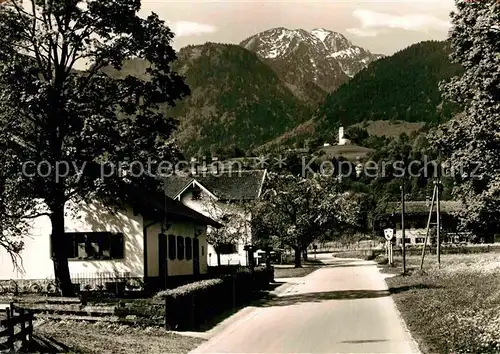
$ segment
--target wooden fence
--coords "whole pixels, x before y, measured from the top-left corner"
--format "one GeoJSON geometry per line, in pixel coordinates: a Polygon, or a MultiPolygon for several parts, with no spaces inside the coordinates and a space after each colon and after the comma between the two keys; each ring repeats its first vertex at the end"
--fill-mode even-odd
{"type": "Polygon", "coordinates": [[[31,342],[33,333],[33,322],[34,316],[32,311],[17,307],[12,303],[4,310],[5,317],[1,311],[0,314],[0,349],[3,347],[14,351],[16,342],[21,342],[23,348],[25,347],[31,342]]]}

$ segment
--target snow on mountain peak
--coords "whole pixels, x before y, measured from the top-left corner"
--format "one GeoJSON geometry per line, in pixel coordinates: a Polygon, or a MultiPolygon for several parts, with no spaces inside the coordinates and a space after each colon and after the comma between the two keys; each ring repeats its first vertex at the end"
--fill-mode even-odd
{"type": "Polygon", "coordinates": [[[313,29],[310,33],[323,42],[326,38],[328,35],[332,33],[332,31],[327,30],[323,28],[315,28],[317,29],[313,29]]]}
{"type": "Polygon", "coordinates": [[[271,64],[278,71],[282,70],[284,75],[291,78],[295,81],[304,81],[313,79],[315,83],[326,91],[331,91],[368,65],[372,61],[380,58],[359,47],[354,45],[344,36],[340,33],[321,28],[316,28],[310,31],[302,29],[289,29],[282,27],[267,30],[254,35],[241,42],[240,45],[249,50],[254,52],[271,64]],[[290,63],[293,63],[294,70],[290,70],[290,63]]]}

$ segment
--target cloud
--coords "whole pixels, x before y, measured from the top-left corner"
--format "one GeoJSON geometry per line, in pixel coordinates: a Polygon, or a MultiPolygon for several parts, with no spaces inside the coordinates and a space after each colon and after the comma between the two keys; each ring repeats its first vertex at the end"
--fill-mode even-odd
{"type": "Polygon", "coordinates": [[[368,29],[356,28],[350,28],[345,30],[347,31],[347,32],[359,37],[374,37],[378,35],[378,32],[373,30],[368,29]]]}
{"type": "Polygon", "coordinates": [[[183,21],[177,21],[173,22],[167,22],[167,24],[171,29],[175,33],[176,37],[196,36],[209,33],[213,33],[217,31],[216,27],[211,25],[193,22],[183,21]]]}
{"type": "Polygon", "coordinates": [[[447,30],[450,26],[449,22],[430,15],[421,14],[395,15],[367,10],[358,9],[353,12],[353,16],[361,21],[361,26],[358,28],[351,28],[347,30],[350,33],[359,36],[369,36],[373,37],[387,29],[400,29],[410,31],[424,32],[426,33],[432,30],[447,30]]]}

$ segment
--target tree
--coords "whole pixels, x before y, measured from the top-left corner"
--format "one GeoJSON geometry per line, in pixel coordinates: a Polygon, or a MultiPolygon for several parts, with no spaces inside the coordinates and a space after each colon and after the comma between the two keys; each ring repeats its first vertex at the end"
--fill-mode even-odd
{"type": "Polygon", "coordinates": [[[12,156],[31,165],[23,164],[10,173],[18,178],[9,178],[9,197],[30,200],[32,206],[40,201],[46,208],[43,214],[49,216],[52,224],[51,237],[55,277],[63,295],[72,295],[73,289],[70,278],[64,234],[64,208],[67,203],[92,200],[98,197],[110,202],[118,203],[124,186],[140,185],[154,191],[160,183],[142,168],[155,172],[161,161],[175,161],[179,156],[170,137],[178,122],[164,115],[161,110],[190,93],[182,77],[172,71],[170,65],[176,55],[170,44],[173,34],[154,12],[144,19],[138,16],[141,0],[33,0],[29,1],[7,0],[0,7],[0,124],[5,128],[0,137],[0,144],[9,150],[12,156]],[[135,77],[119,71],[126,64],[137,65],[141,70],[135,77]],[[42,174],[35,166],[46,166],[42,174]]]}
{"type": "Polygon", "coordinates": [[[27,232],[29,225],[30,209],[28,201],[17,198],[12,198],[12,191],[8,189],[12,186],[11,180],[17,178],[16,170],[18,164],[22,162],[18,160],[7,150],[0,147],[3,152],[0,156],[0,166],[3,166],[0,170],[0,245],[10,256],[14,267],[21,268],[22,266],[19,254],[24,245],[23,240],[23,235],[27,232]]]}
{"type": "Polygon", "coordinates": [[[449,37],[452,49],[451,58],[454,62],[461,64],[465,70],[463,74],[455,77],[449,82],[441,85],[444,96],[464,107],[464,111],[449,122],[440,127],[431,137],[445,160],[456,176],[456,187],[453,192],[454,196],[464,202],[464,208],[460,214],[466,227],[479,232],[490,232],[498,229],[500,217],[500,134],[500,61],[500,3],[495,0],[469,2],[458,0],[456,3],[457,11],[451,14],[452,26],[449,37]]]}
{"type": "Polygon", "coordinates": [[[346,129],[346,134],[344,135],[348,136],[352,143],[363,146],[365,146],[365,142],[369,137],[369,135],[366,129],[361,128],[357,126],[351,126],[346,129]]]}
{"type": "Polygon", "coordinates": [[[221,267],[221,260],[220,255],[228,246],[232,246],[243,240],[246,241],[245,236],[249,234],[248,230],[249,224],[245,207],[245,203],[219,203],[211,197],[203,195],[201,196],[204,209],[212,219],[218,221],[222,226],[219,228],[211,228],[207,233],[207,242],[213,246],[217,254],[217,265],[221,267]]]}
{"type": "Polygon", "coordinates": [[[312,242],[320,237],[326,232],[334,228],[339,228],[343,225],[352,223],[351,216],[348,211],[351,206],[349,193],[341,193],[338,185],[333,178],[319,175],[307,179],[293,175],[280,175],[269,172],[266,189],[252,211],[252,231],[257,239],[267,243],[272,240],[274,236],[279,238],[281,244],[291,247],[295,253],[295,267],[301,267],[301,254],[312,242]]]}

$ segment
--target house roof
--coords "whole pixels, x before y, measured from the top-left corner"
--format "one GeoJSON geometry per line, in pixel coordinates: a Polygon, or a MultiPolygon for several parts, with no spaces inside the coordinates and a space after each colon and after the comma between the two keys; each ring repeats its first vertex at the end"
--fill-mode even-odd
{"type": "Polygon", "coordinates": [[[164,186],[166,195],[171,198],[175,198],[181,191],[185,189],[185,187],[189,185],[193,182],[194,178],[190,176],[182,176],[174,175],[168,177],[164,179],[164,186]]]}
{"type": "Polygon", "coordinates": [[[136,210],[145,216],[156,219],[161,218],[161,219],[166,218],[167,220],[170,218],[188,220],[203,225],[209,225],[218,228],[222,226],[221,224],[210,218],[192,209],[162,193],[149,191],[145,189],[129,189],[129,202],[133,205],[136,210]]]}
{"type": "Polygon", "coordinates": [[[172,198],[176,198],[191,184],[195,182],[202,186],[220,200],[250,200],[258,198],[261,192],[266,173],[266,170],[244,170],[242,171],[229,171],[218,173],[219,174],[209,172],[205,173],[201,173],[188,177],[178,177],[180,176],[168,177],[165,181],[165,186],[166,194],[172,198]]]}
{"type": "MultiPolygon", "coordinates": [[[[430,202],[424,201],[406,201],[405,204],[405,213],[412,214],[428,214],[430,209],[430,202]]],[[[461,202],[455,201],[440,201],[440,212],[446,214],[451,214],[459,211],[463,208],[461,202]]],[[[401,213],[401,202],[389,202],[385,210],[386,214],[397,213],[401,213]]],[[[436,210],[436,206],[434,204],[434,211],[436,210]]]]}

